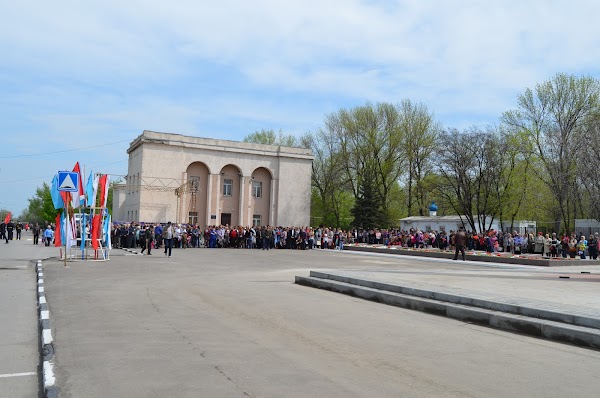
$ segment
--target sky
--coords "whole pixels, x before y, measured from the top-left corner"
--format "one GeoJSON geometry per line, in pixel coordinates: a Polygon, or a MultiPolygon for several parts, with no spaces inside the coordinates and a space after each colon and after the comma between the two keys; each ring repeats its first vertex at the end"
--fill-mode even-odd
{"type": "Polygon", "coordinates": [[[49,184],[57,170],[71,170],[77,161],[83,168],[116,176],[127,174],[128,144],[146,130],[239,141],[256,130],[269,129],[297,135],[322,129],[326,115],[371,102],[399,103],[404,99],[425,104],[445,129],[497,124],[502,113],[516,107],[518,94],[561,73],[600,77],[600,2],[579,0],[551,1],[424,0],[420,1],[341,0],[167,1],[144,0],[34,1],[5,1],[0,8],[0,207],[19,215],[44,182],[49,184]]]}

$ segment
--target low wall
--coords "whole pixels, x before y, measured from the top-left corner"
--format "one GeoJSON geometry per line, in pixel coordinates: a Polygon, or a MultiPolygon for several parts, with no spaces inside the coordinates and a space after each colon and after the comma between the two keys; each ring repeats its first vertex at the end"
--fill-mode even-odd
{"type": "MultiPolygon", "coordinates": [[[[572,266],[595,265],[600,265],[600,260],[582,260],[578,259],[558,260],[554,260],[541,258],[537,259],[523,258],[516,258],[497,256],[476,255],[466,254],[466,260],[470,261],[491,262],[505,264],[513,264],[552,267],[559,266],[572,266]]],[[[352,246],[348,245],[343,248],[349,251],[368,252],[401,255],[436,258],[453,259],[455,253],[451,252],[431,251],[425,251],[401,249],[391,249],[378,247],[362,246],[352,246]]]]}

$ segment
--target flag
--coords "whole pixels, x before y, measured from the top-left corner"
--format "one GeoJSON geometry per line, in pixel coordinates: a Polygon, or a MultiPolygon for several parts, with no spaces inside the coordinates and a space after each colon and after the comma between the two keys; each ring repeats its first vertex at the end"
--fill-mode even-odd
{"type": "Polygon", "coordinates": [[[100,207],[107,207],[108,203],[108,196],[110,184],[110,179],[109,175],[106,175],[106,181],[104,189],[104,194],[103,199],[104,197],[104,204],[100,207]]]}
{"type": "Polygon", "coordinates": [[[59,191],[59,194],[62,199],[63,204],[64,203],[63,207],[66,208],[67,204],[71,202],[71,193],[66,191],[59,191]]]}
{"type": "Polygon", "coordinates": [[[99,177],[97,174],[94,178],[92,185],[92,202],[90,206],[88,207],[96,207],[97,197],[98,188],[99,182],[99,177]]]}
{"type": "Polygon", "coordinates": [[[108,250],[112,250],[111,233],[111,218],[110,214],[105,217],[104,224],[104,226],[105,246],[108,250]]]}
{"type": "Polygon", "coordinates": [[[50,192],[53,204],[55,209],[59,209],[64,207],[63,199],[62,198],[59,191],[58,190],[58,176],[56,173],[53,179],[50,190],[50,192]]]}
{"type": "Polygon", "coordinates": [[[72,198],[72,208],[78,208],[84,204],[84,199],[85,199],[82,181],[81,173],[79,163],[77,162],[72,171],[77,173],[77,180],[76,185],[77,183],[78,193],[73,193],[72,198]]]}
{"type": "Polygon", "coordinates": [[[59,247],[62,246],[61,237],[61,212],[59,212],[56,217],[55,222],[55,228],[54,235],[55,247],[59,247]]]}
{"type": "Polygon", "coordinates": [[[75,217],[71,217],[67,219],[69,220],[65,220],[66,228],[65,227],[66,243],[66,247],[69,248],[76,245],[76,222],[75,217]]]}
{"type": "Polygon", "coordinates": [[[61,243],[66,244],[67,240],[67,220],[65,216],[65,212],[64,210],[61,214],[60,221],[61,229],[60,231],[61,243]]]}
{"type": "Polygon", "coordinates": [[[105,174],[100,177],[98,189],[100,193],[100,203],[99,207],[106,207],[106,205],[108,194],[109,180],[108,175],[105,174]]]}
{"type": "Polygon", "coordinates": [[[92,246],[94,250],[98,250],[99,248],[98,240],[100,237],[100,229],[101,215],[98,214],[93,217],[92,224],[92,233],[91,231],[92,246]]]}
{"type": "Polygon", "coordinates": [[[94,207],[95,205],[92,200],[94,196],[94,186],[93,188],[94,178],[93,173],[91,170],[86,184],[85,193],[85,203],[86,207],[94,207]]]}
{"type": "Polygon", "coordinates": [[[12,214],[13,213],[9,212],[8,213],[5,218],[4,221],[5,224],[8,224],[10,221],[12,214]]]}

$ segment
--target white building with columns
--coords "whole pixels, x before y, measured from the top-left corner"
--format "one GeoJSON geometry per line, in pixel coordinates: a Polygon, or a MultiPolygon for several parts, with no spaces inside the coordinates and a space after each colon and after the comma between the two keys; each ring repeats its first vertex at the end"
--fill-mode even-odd
{"type": "Polygon", "coordinates": [[[312,161],[313,157],[310,149],[268,145],[203,138],[149,131],[145,131],[130,144],[127,152],[129,156],[128,174],[124,183],[116,186],[113,192],[113,221],[164,222],[168,221],[204,225],[264,225],[303,226],[309,224],[310,210],[312,161]]]}

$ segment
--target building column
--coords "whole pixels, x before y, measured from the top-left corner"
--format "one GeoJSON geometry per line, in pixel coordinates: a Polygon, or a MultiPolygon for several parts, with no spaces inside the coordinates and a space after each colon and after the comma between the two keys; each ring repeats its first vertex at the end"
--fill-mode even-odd
{"type": "Polygon", "coordinates": [[[270,188],[270,193],[269,210],[270,216],[269,220],[269,224],[273,226],[276,226],[275,211],[275,185],[278,181],[279,180],[271,179],[270,188]]]}
{"type": "Polygon", "coordinates": [[[244,212],[243,214],[244,206],[244,198],[245,186],[244,181],[245,183],[245,177],[242,175],[240,175],[240,182],[239,187],[240,191],[239,198],[239,208],[238,225],[240,226],[244,226],[244,212]]]}
{"type": "Polygon", "coordinates": [[[211,221],[212,200],[212,187],[213,175],[209,173],[208,175],[207,188],[207,199],[206,220],[206,225],[211,225],[211,221]]]}
{"type": "Polygon", "coordinates": [[[220,206],[221,188],[223,182],[222,181],[222,175],[220,172],[217,176],[216,196],[216,200],[215,215],[216,215],[215,224],[218,222],[220,225],[220,220],[221,210],[220,206]]]}
{"type": "Polygon", "coordinates": [[[253,177],[250,177],[250,182],[249,180],[250,188],[250,192],[248,196],[247,205],[247,225],[252,226],[253,222],[253,214],[254,212],[252,207],[253,193],[253,181],[254,181],[253,177]]]}

